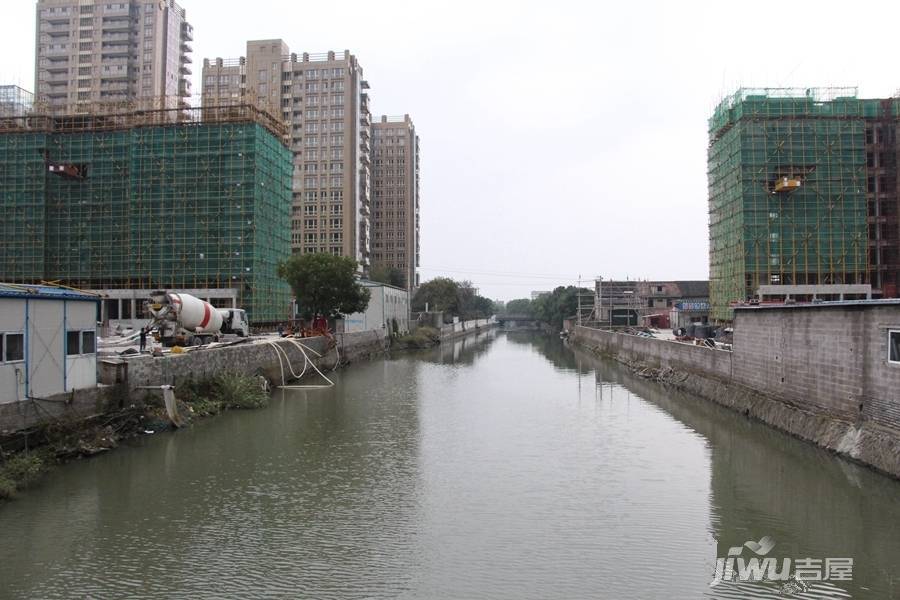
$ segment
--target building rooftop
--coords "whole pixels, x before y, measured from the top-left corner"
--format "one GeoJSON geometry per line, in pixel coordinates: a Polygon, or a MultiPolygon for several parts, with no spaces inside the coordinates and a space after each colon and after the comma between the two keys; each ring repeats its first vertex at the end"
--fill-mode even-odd
{"type": "Polygon", "coordinates": [[[900,306],[900,298],[890,298],[888,299],[854,300],[808,302],[748,304],[736,305],[732,307],[735,310],[761,310],[784,309],[834,308],[857,307],[900,306]]]}
{"type": "Polygon", "coordinates": [[[99,301],[101,296],[97,293],[79,290],[62,286],[48,285],[35,285],[4,283],[0,283],[0,297],[25,298],[61,299],[72,300],[99,301]]]}

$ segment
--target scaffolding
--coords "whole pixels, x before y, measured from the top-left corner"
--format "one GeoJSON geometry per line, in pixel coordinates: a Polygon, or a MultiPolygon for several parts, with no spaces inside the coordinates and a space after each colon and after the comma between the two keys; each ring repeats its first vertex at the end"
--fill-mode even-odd
{"type": "Polygon", "coordinates": [[[34,114],[0,132],[0,205],[4,243],[0,247],[0,279],[16,283],[33,283],[45,280],[88,289],[235,288],[239,303],[256,323],[287,319],[291,292],[276,273],[278,263],[290,256],[290,239],[292,154],[282,142],[283,125],[253,106],[235,105],[226,107],[111,113],[101,115],[48,117],[34,114]]]}
{"type": "Polygon", "coordinates": [[[743,89],[722,101],[709,122],[710,143],[708,153],[711,317],[723,322],[732,319],[731,303],[749,299],[761,285],[796,284],[868,284],[866,177],[866,119],[879,115],[872,103],[856,98],[856,88],[792,89],[743,89]]]}
{"type": "Polygon", "coordinates": [[[16,85],[0,85],[0,119],[12,117],[21,117],[27,115],[32,109],[34,98],[33,94],[16,85]]]}

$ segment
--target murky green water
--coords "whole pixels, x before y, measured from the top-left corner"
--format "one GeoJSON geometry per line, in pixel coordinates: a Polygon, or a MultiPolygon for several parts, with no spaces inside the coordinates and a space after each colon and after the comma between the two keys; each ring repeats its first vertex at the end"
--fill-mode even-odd
{"type": "Polygon", "coordinates": [[[723,584],[709,588],[716,561],[732,547],[769,535],[777,542],[769,557],[853,557],[852,581],[820,582],[798,598],[900,598],[900,485],[701,400],[669,392],[551,338],[500,332],[420,354],[356,365],[337,374],[335,389],[279,392],[267,410],[230,413],[176,433],[146,437],[121,450],[61,468],[16,501],[0,507],[0,597],[21,598],[603,598],[783,598],[772,583],[723,584]]]}

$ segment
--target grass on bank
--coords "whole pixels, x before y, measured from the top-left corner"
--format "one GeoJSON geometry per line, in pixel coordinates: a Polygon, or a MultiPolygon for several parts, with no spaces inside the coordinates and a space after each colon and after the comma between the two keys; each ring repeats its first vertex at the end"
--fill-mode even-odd
{"type": "Polygon", "coordinates": [[[216,414],[227,409],[253,409],[267,406],[269,397],[258,378],[235,374],[223,374],[202,379],[180,382],[176,388],[176,397],[193,408],[195,414],[206,415],[216,414]]]}
{"type": "Polygon", "coordinates": [[[399,349],[421,349],[428,348],[440,343],[440,331],[434,328],[424,326],[416,329],[415,332],[396,338],[394,345],[399,349]]]}
{"type": "Polygon", "coordinates": [[[0,465],[0,499],[7,499],[11,497],[18,491],[36,480],[48,470],[52,463],[52,458],[42,451],[23,452],[9,457],[0,465]]]}

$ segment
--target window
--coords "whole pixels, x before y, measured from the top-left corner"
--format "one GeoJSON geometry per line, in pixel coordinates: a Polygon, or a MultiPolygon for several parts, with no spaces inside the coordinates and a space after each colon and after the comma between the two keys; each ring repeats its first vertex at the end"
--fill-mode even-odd
{"type": "Polygon", "coordinates": [[[888,330],[888,360],[892,363],[900,364],[900,330],[888,330]]]}
{"type": "Polygon", "coordinates": [[[2,349],[4,352],[2,359],[6,362],[15,362],[24,360],[24,333],[7,333],[3,335],[2,349]]]}
{"type": "Polygon", "coordinates": [[[95,332],[92,330],[81,331],[81,343],[82,354],[93,354],[95,351],[95,332]]]}
{"type": "Polygon", "coordinates": [[[80,354],[80,331],[67,331],[66,342],[66,355],[68,356],[80,354]]]}
{"type": "Polygon", "coordinates": [[[66,335],[66,356],[75,356],[95,353],[95,330],[69,330],[66,335]]]}

